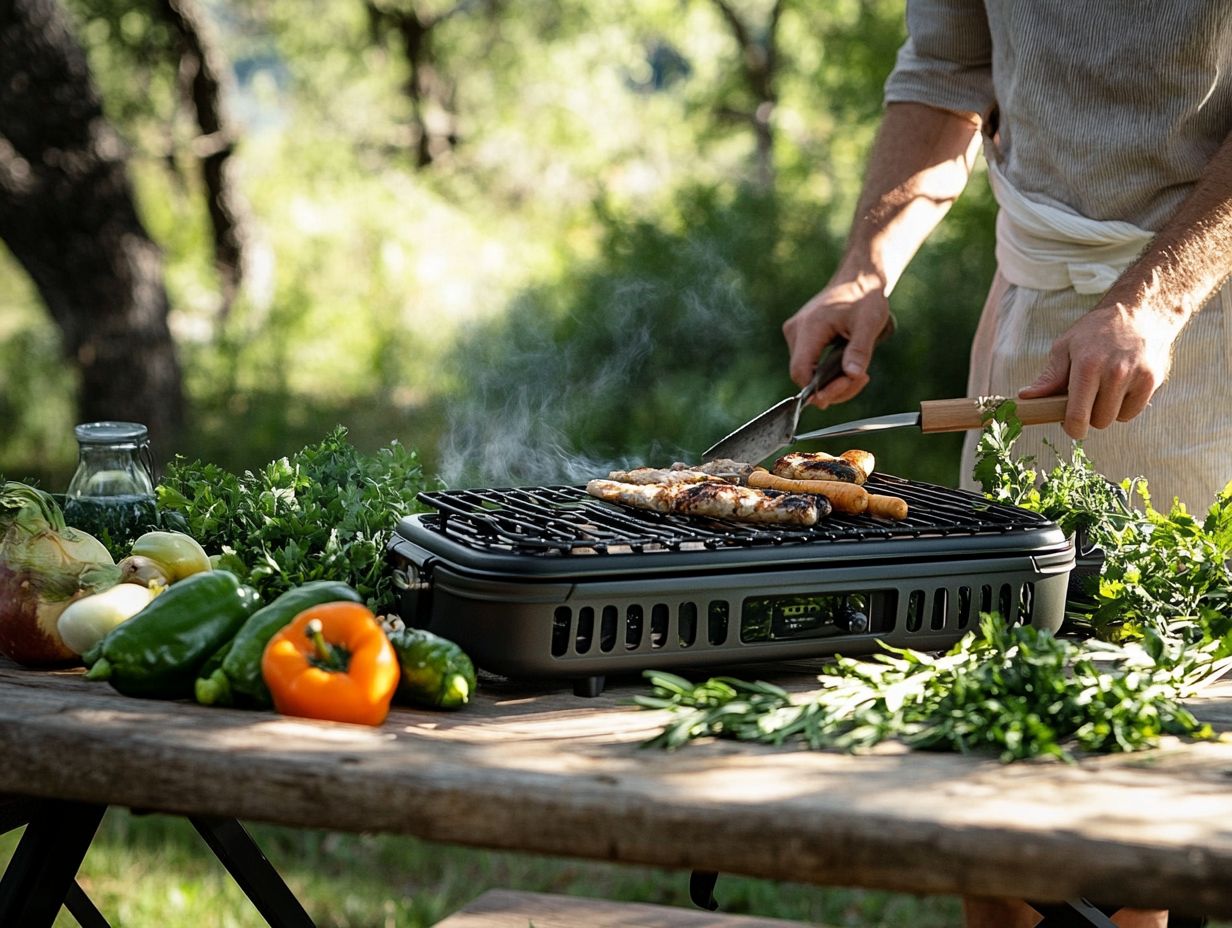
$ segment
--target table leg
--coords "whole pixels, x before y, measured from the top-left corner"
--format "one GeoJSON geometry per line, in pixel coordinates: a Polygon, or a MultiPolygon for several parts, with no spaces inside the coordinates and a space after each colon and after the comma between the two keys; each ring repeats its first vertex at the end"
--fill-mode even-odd
{"type": "Polygon", "coordinates": [[[0,881],[0,925],[19,925],[23,928],[50,928],[75,883],[75,876],[105,812],[105,806],[59,800],[42,800],[34,809],[18,847],[0,881]]]}
{"type": "Polygon", "coordinates": [[[314,928],[314,923],[246,830],[234,819],[190,817],[191,822],[271,928],[314,928]]]}
{"type": "Polygon", "coordinates": [[[0,834],[25,826],[30,820],[38,806],[38,800],[22,797],[5,796],[0,799],[0,834]]]}
{"type": "Polygon", "coordinates": [[[692,871],[690,875],[689,889],[691,901],[699,908],[710,911],[718,911],[719,904],[714,895],[714,890],[717,884],[719,874],[714,871],[692,871]]]}
{"type": "Polygon", "coordinates": [[[108,922],[75,880],[70,886],[65,899],[64,906],[76,920],[81,928],[111,928],[108,922]]]}

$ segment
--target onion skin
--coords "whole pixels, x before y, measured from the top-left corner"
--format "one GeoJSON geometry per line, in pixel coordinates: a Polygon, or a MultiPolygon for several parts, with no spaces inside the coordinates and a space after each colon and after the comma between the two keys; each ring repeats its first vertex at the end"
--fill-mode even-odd
{"type": "Polygon", "coordinates": [[[0,653],[23,665],[32,666],[60,665],[80,662],[80,657],[64,643],[57,632],[57,623],[60,615],[71,602],[91,591],[83,590],[66,600],[55,602],[41,602],[27,571],[15,572],[0,562],[0,653]]]}
{"type": "Polygon", "coordinates": [[[90,535],[67,526],[58,506],[50,495],[24,484],[9,481],[0,486],[0,654],[27,666],[43,666],[68,663],[78,660],[57,633],[58,617],[73,600],[117,584],[120,573],[104,545],[90,535]]]}

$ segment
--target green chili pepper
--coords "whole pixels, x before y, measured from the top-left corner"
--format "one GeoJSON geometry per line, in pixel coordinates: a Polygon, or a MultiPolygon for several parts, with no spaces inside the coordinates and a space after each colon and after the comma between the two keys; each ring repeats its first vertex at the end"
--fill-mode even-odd
{"type": "Polygon", "coordinates": [[[251,705],[259,707],[272,707],[272,699],[262,675],[261,664],[265,647],[271,638],[305,609],[325,603],[337,601],[362,602],[360,595],[348,585],[339,581],[312,581],[287,591],[272,602],[253,613],[236,634],[232,648],[219,667],[202,672],[195,684],[195,695],[198,702],[205,705],[251,705]]]}
{"type": "Polygon", "coordinates": [[[399,658],[401,677],[395,698],[412,704],[449,709],[459,708],[467,703],[477,687],[476,673],[471,659],[456,643],[422,629],[402,628],[389,633],[389,638],[399,658]]]}
{"type": "Polygon", "coordinates": [[[191,698],[195,679],[202,666],[235,634],[260,603],[255,592],[227,571],[213,571],[193,575],[171,586],[142,611],[107,634],[102,641],[82,657],[90,668],[87,679],[108,681],[123,694],[150,698],[191,698]]]}

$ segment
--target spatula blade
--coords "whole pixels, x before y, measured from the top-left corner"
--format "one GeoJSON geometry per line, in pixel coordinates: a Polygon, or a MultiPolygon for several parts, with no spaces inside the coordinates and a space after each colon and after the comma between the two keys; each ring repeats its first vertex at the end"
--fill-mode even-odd
{"type": "Polygon", "coordinates": [[[758,463],[791,443],[797,422],[800,399],[791,396],[770,408],[734,431],[705,451],[702,457],[704,463],[723,458],[754,463],[758,463]]]}

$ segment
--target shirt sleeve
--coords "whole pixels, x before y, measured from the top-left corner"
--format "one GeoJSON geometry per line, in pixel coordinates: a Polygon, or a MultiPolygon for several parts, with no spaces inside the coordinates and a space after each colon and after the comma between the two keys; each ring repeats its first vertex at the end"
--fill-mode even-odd
{"type": "Polygon", "coordinates": [[[884,102],[916,102],[954,111],[987,115],[995,105],[991,66],[992,42],[983,0],[910,0],[907,4],[908,39],[899,50],[895,67],[885,85],[884,102]]]}

